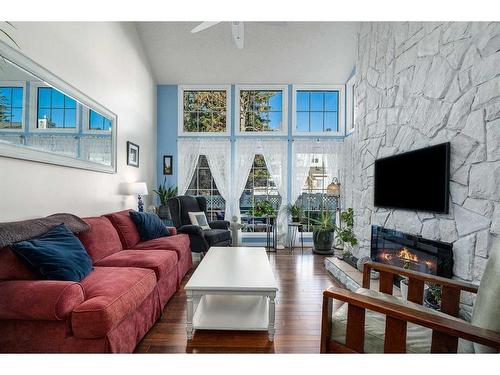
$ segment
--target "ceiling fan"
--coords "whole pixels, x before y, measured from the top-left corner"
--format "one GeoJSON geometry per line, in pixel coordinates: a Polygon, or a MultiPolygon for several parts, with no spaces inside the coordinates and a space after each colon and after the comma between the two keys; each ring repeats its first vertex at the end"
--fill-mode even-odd
{"type": "MultiPolygon", "coordinates": [[[[238,49],[243,49],[244,45],[244,26],[243,22],[237,21],[231,21],[231,25],[233,40],[235,44],[238,49]]],[[[197,33],[207,29],[222,22],[220,21],[207,21],[201,23],[191,30],[191,33],[197,33]]]]}

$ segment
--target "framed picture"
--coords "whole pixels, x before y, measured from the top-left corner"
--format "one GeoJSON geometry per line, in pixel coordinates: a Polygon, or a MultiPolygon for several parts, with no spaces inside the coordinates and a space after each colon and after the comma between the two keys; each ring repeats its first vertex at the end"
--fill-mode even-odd
{"type": "Polygon", "coordinates": [[[128,141],[127,144],[127,165],[133,166],[135,167],[139,167],[139,146],[133,143],[128,141]]]}
{"type": "Polygon", "coordinates": [[[163,174],[166,175],[172,175],[173,173],[173,156],[171,155],[164,155],[163,158],[163,174]]]}

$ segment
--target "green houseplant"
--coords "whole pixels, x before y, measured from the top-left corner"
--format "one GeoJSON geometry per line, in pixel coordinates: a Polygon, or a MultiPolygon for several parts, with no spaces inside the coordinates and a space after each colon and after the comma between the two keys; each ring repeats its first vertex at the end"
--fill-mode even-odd
{"type": "Polygon", "coordinates": [[[334,223],[335,216],[335,212],[331,212],[328,210],[324,210],[320,212],[319,219],[310,219],[313,223],[313,240],[314,246],[313,251],[316,253],[325,255],[332,254],[332,249],[336,227],[334,223]]]}
{"type": "Polygon", "coordinates": [[[263,201],[256,202],[254,206],[249,210],[250,215],[257,217],[262,217],[269,216],[273,217],[276,216],[276,211],[271,202],[267,200],[263,200],[263,201]]]}
{"type": "Polygon", "coordinates": [[[158,209],[158,214],[162,219],[171,220],[170,212],[168,206],[168,201],[169,199],[177,196],[178,192],[178,188],[174,186],[166,187],[166,177],[163,183],[159,185],[157,190],[154,190],[154,193],[158,196],[160,201],[160,205],[158,209]]]}
{"type": "Polygon", "coordinates": [[[291,204],[287,206],[287,211],[290,216],[291,216],[292,222],[297,223],[301,221],[303,213],[301,207],[295,204],[291,204]]]}

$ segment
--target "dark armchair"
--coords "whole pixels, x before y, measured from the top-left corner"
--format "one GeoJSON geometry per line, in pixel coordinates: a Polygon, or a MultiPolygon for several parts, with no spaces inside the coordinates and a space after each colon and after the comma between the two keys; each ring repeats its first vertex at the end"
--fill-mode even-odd
{"type": "Polygon", "coordinates": [[[230,222],[221,220],[212,221],[208,223],[211,229],[204,230],[200,227],[196,225],[192,225],[189,216],[188,212],[205,212],[207,215],[207,205],[206,198],[202,197],[182,196],[169,199],[168,204],[171,216],[178,233],[189,234],[191,246],[191,251],[199,253],[205,253],[211,246],[229,246],[231,243],[231,237],[229,229],[230,222]]]}

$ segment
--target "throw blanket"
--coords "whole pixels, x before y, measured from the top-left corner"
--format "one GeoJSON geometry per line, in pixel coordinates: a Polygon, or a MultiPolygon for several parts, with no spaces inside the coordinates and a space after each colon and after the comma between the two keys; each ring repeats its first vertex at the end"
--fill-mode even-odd
{"type": "Polygon", "coordinates": [[[90,225],[80,218],[74,215],[66,213],[59,213],[42,218],[13,222],[8,222],[0,223],[0,249],[14,243],[31,239],[44,234],[58,225],[63,224],[75,234],[76,234],[90,230],[90,225]]]}

